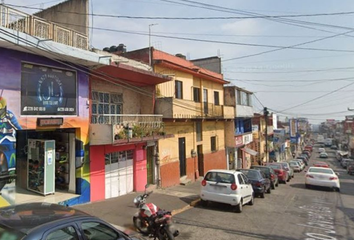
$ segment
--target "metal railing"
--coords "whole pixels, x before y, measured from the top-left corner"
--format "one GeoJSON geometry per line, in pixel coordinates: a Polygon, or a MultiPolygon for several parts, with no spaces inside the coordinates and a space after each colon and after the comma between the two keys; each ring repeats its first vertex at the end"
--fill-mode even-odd
{"type": "Polygon", "coordinates": [[[76,31],[60,25],[35,16],[24,13],[15,9],[9,7],[3,4],[0,4],[0,26],[11,29],[31,35],[45,39],[49,39],[54,41],[60,43],[82,49],[87,50],[88,48],[88,38],[87,36],[76,31]]]}
{"type": "Polygon", "coordinates": [[[164,125],[162,119],[163,115],[145,114],[105,114],[98,117],[98,121],[91,121],[91,124],[108,124],[112,125],[113,130],[113,134],[114,140],[124,139],[139,138],[160,135],[164,135],[164,125]]]}

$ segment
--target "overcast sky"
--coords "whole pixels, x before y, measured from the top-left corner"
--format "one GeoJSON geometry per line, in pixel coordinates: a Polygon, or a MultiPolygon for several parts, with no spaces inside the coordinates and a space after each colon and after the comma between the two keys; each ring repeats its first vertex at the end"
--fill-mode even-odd
{"type": "MultiPolygon", "coordinates": [[[[354,114],[346,109],[354,107],[354,0],[346,0],[320,0],[276,0],[272,1],[260,0],[239,1],[235,0],[125,0],[93,0],[90,7],[94,14],[109,14],[117,16],[187,18],[193,17],[206,18],[225,18],[219,19],[180,20],[93,17],[90,24],[95,28],[113,29],[112,31],[93,29],[90,36],[93,47],[101,49],[105,47],[124,43],[128,51],[148,47],[149,41],[148,33],[150,24],[157,24],[151,27],[151,43],[155,48],[173,54],[182,53],[190,59],[221,56],[224,78],[233,84],[254,92],[258,100],[254,100],[255,110],[259,112],[264,105],[280,116],[299,117],[307,117],[314,124],[330,118],[343,120],[345,115],[354,114]],[[279,18],[264,18],[264,16],[284,16],[279,18]],[[283,48],[295,45],[301,49],[283,48]],[[263,18],[243,18],[250,16],[260,16],[263,18]],[[233,17],[244,17],[237,20],[233,17]],[[172,37],[160,37],[156,35],[172,37]],[[261,53],[273,50],[277,51],[261,53]]],[[[33,7],[49,7],[62,1],[28,0],[5,0],[5,3],[33,7]]],[[[34,12],[27,8],[16,8],[29,13],[34,12]]]]}

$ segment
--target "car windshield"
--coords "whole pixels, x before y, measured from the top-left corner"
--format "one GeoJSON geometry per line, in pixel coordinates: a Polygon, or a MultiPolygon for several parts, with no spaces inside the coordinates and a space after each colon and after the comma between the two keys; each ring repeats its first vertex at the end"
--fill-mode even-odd
{"type": "Polygon", "coordinates": [[[320,173],[329,174],[333,174],[333,171],[331,169],[317,168],[311,168],[307,171],[313,173],[320,173]]]}
{"type": "Polygon", "coordinates": [[[293,166],[298,166],[298,163],[296,162],[290,162],[290,165],[293,166]]]}
{"type": "Polygon", "coordinates": [[[235,183],[235,179],[233,174],[229,173],[217,172],[208,172],[203,180],[210,181],[221,183],[235,183]]]}
{"type": "Polygon", "coordinates": [[[0,240],[20,240],[26,235],[21,232],[17,231],[13,229],[8,228],[5,226],[0,225],[0,240]]]}
{"type": "Polygon", "coordinates": [[[274,169],[282,169],[282,167],[280,165],[276,164],[270,164],[269,166],[274,169]]]}
{"type": "Polygon", "coordinates": [[[249,179],[253,180],[257,180],[261,178],[261,176],[258,171],[246,170],[241,170],[249,179]]]}

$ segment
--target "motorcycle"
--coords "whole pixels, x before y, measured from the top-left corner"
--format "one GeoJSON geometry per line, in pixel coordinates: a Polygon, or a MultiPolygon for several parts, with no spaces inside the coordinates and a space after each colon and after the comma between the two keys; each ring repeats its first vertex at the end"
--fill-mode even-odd
{"type": "Polygon", "coordinates": [[[135,206],[140,210],[133,216],[133,222],[136,229],[141,233],[145,235],[149,235],[155,239],[162,240],[172,240],[179,235],[179,231],[176,229],[172,223],[172,216],[171,212],[158,208],[155,204],[151,203],[146,203],[146,200],[153,191],[146,193],[147,185],[145,188],[144,194],[137,196],[134,200],[135,206]]]}

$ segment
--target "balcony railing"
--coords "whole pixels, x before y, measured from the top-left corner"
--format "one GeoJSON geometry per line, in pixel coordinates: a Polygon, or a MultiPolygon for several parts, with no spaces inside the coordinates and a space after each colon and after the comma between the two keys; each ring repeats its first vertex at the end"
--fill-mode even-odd
{"type": "Polygon", "coordinates": [[[136,142],[143,141],[154,140],[166,137],[164,130],[164,125],[162,121],[162,115],[152,115],[130,114],[107,114],[103,116],[103,121],[97,121],[97,123],[92,123],[90,126],[90,145],[115,144],[131,142],[136,142]]]}
{"type": "Polygon", "coordinates": [[[60,43],[82,49],[87,50],[88,48],[88,37],[85,35],[68,28],[62,26],[58,24],[50,22],[44,19],[31,15],[22,12],[4,5],[0,3],[0,26],[11,29],[31,35],[45,39],[49,39],[54,41],[60,43]]]}
{"type": "Polygon", "coordinates": [[[216,105],[211,103],[204,103],[196,102],[189,100],[176,99],[171,97],[167,97],[163,98],[158,98],[156,101],[156,113],[163,114],[163,118],[186,119],[193,119],[197,118],[214,119],[214,118],[221,119],[233,119],[235,116],[235,109],[232,107],[220,105],[216,105]]]}

